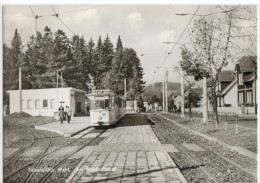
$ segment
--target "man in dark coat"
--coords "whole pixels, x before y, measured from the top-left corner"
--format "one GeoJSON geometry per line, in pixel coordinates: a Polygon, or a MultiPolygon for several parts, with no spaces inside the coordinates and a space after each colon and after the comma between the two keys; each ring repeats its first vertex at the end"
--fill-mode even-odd
{"type": "Polygon", "coordinates": [[[69,124],[71,119],[72,114],[72,110],[68,107],[70,106],[66,106],[66,107],[65,111],[68,122],[69,124]]]}
{"type": "Polygon", "coordinates": [[[58,108],[60,120],[61,122],[61,124],[63,124],[64,116],[64,109],[62,105],[62,102],[59,108],[58,108]]]}

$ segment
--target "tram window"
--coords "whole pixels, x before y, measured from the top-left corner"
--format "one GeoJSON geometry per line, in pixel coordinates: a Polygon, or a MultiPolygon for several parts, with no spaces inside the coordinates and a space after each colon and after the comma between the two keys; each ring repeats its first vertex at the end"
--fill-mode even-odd
{"type": "Polygon", "coordinates": [[[108,109],[109,108],[109,104],[110,100],[109,99],[105,99],[105,109],[108,109]]]}
{"type": "Polygon", "coordinates": [[[105,101],[104,100],[100,100],[96,102],[100,105],[97,106],[99,110],[100,109],[105,109],[105,101]]]}
{"type": "Polygon", "coordinates": [[[91,103],[91,110],[100,109],[108,109],[109,107],[109,100],[92,100],[91,103]]]}
{"type": "Polygon", "coordinates": [[[115,99],[116,98],[112,97],[111,105],[111,109],[114,109],[115,107],[115,99]]]}

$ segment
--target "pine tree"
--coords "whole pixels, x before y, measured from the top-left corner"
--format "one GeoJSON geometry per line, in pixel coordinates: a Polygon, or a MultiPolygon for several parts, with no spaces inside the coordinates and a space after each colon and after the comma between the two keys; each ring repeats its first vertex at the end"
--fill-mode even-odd
{"type": "Polygon", "coordinates": [[[5,44],[3,44],[3,102],[4,104],[8,104],[9,99],[8,95],[6,91],[9,89],[11,89],[11,81],[10,72],[12,65],[11,66],[12,61],[10,48],[5,44]]]}
{"type": "Polygon", "coordinates": [[[112,62],[114,55],[114,47],[108,35],[107,36],[103,42],[102,51],[102,63],[104,66],[104,72],[100,82],[101,82],[100,87],[103,88],[108,89],[112,86],[110,86],[111,80],[110,73],[112,66],[112,62]]]}
{"type": "Polygon", "coordinates": [[[91,68],[89,64],[89,51],[86,45],[86,43],[83,37],[80,38],[79,36],[74,36],[72,39],[71,43],[71,47],[67,53],[67,58],[68,60],[67,65],[65,71],[66,71],[66,75],[64,75],[64,79],[65,79],[68,86],[73,87],[87,91],[89,90],[90,76],[90,72],[91,68]]]}
{"type": "Polygon", "coordinates": [[[13,38],[11,42],[11,46],[10,50],[6,45],[3,45],[3,59],[4,73],[3,77],[4,85],[4,90],[17,89],[18,89],[19,83],[18,84],[19,74],[19,67],[22,63],[23,65],[23,57],[22,50],[23,48],[22,41],[17,29],[16,28],[13,38]]]}
{"type": "Polygon", "coordinates": [[[104,76],[106,66],[103,60],[103,52],[102,47],[103,49],[103,44],[100,35],[96,46],[94,50],[93,70],[93,74],[94,84],[98,90],[102,88],[101,83],[101,81],[104,76]]]}
{"type": "Polygon", "coordinates": [[[123,63],[124,63],[122,68],[124,75],[128,82],[127,83],[128,92],[127,90],[128,96],[130,98],[138,98],[138,96],[142,93],[144,86],[145,82],[143,80],[143,72],[139,58],[137,56],[136,52],[131,48],[126,48],[124,49],[123,58],[123,63]]]}
{"type": "Polygon", "coordinates": [[[117,94],[123,94],[123,86],[124,74],[122,69],[123,67],[123,45],[120,37],[119,35],[116,48],[114,56],[112,62],[112,66],[110,74],[110,88],[117,94]]]}
{"type": "Polygon", "coordinates": [[[103,42],[102,50],[103,56],[103,61],[106,65],[106,71],[109,71],[111,67],[112,61],[114,54],[114,47],[108,35],[107,36],[103,42]]]}

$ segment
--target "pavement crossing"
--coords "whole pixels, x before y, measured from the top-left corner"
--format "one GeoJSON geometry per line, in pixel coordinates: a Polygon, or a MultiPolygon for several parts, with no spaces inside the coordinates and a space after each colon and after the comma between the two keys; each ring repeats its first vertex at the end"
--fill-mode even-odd
{"type": "Polygon", "coordinates": [[[169,182],[186,182],[186,181],[182,174],[163,147],[150,126],[143,122],[147,119],[139,114],[134,116],[128,116],[121,121],[117,128],[111,129],[105,133],[110,133],[99,145],[93,148],[86,149],[86,156],[81,161],[66,181],[75,183],[90,182],[154,182],[158,183],[169,182]]]}

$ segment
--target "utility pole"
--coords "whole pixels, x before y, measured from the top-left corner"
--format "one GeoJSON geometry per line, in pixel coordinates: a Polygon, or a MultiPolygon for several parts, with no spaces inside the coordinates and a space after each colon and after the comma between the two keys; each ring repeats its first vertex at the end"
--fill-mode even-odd
{"type": "MultiPolygon", "coordinates": [[[[206,73],[207,71],[207,62],[206,64],[206,68],[203,80],[203,104],[204,102],[203,109],[203,123],[207,123],[208,121],[208,100],[207,81],[206,73]]],[[[207,33],[206,34],[207,27],[207,23],[205,20],[205,36],[204,34],[205,41],[206,43],[206,39],[207,33]]],[[[205,49],[206,51],[206,46],[205,49]]]]}
{"type": "Polygon", "coordinates": [[[166,109],[166,113],[168,113],[168,92],[167,94],[168,86],[168,72],[166,68],[165,78],[166,82],[165,83],[165,93],[166,107],[165,105],[166,109]]]}
{"type": "Polygon", "coordinates": [[[61,74],[61,78],[62,90],[62,104],[63,102],[63,82],[62,71],[61,74]]]}
{"type": "Polygon", "coordinates": [[[163,112],[165,112],[165,100],[164,102],[165,96],[165,90],[164,81],[164,77],[163,75],[162,89],[162,102],[163,112]]]}
{"type": "Polygon", "coordinates": [[[203,123],[207,123],[208,121],[208,102],[207,87],[207,79],[205,76],[203,79],[203,123]]]}
{"type": "Polygon", "coordinates": [[[257,90],[256,86],[257,82],[256,83],[257,75],[257,62],[255,67],[254,74],[254,84],[253,82],[254,88],[254,94],[253,98],[254,96],[254,101],[255,115],[257,115],[257,98],[256,91],[257,93],[256,89],[257,90]]]}
{"type": "Polygon", "coordinates": [[[20,110],[19,110],[21,114],[22,112],[22,70],[20,65],[19,70],[19,106],[20,110]]]}
{"type": "Polygon", "coordinates": [[[124,80],[124,92],[125,102],[127,97],[126,92],[126,77],[124,80]]]}
{"type": "Polygon", "coordinates": [[[181,71],[181,116],[183,119],[184,115],[184,109],[185,111],[184,104],[185,100],[183,99],[185,99],[184,92],[184,73],[182,68],[181,71]]]}
{"type": "Polygon", "coordinates": [[[59,105],[58,104],[58,69],[57,71],[57,97],[56,95],[57,99],[57,102],[56,100],[57,105],[57,109],[59,105]]]}
{"type": "Polygon", "coordinates": [[[36,23],[35,26],[36,24],[36,32],[35,36],[36,42],[36,50],[37,48],[37,22],[38,18],[40,18],[44,16],[35,15],[34,11],[32,10],[31,6],[29,7],[35,19],[36,23]]]}

